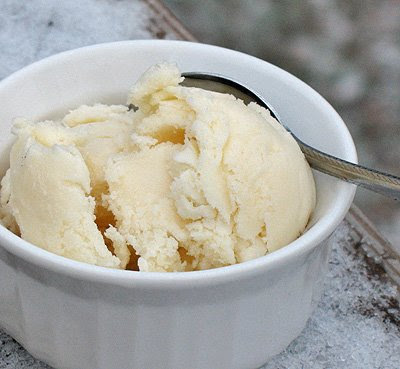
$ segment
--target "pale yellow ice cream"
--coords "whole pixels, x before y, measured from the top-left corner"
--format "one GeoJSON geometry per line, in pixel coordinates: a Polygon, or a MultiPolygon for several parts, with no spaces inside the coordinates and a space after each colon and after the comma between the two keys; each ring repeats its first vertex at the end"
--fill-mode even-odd
{"type": "Polygon", "coordinates": [[[246,105],[232,96],[178,85],[183,79],[175,65],[163,63],[150,68],[133,87],[128,102],[140,108],[135,113],[124,106],[83,106],[71,112],[60,121],[30,122],[20,118],[13,127],[17,138],[11,152],[10,169],[2,180],[0,216],[4,225],[25,239],[47,250],[72,259],[106,267],[136,269],[143,271],[189,271],[225,266],[256,258],[290,243],[303,232],[315,205],[315,187],[311,171],[295,140],[266,110],[253,103],[246,105]]]}

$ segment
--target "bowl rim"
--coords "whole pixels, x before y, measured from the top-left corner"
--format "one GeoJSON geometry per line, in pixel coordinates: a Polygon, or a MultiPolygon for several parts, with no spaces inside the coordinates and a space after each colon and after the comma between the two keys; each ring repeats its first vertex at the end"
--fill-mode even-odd
{"type": "MultiPolygon", "coordinates": [[[[141,272],[112,269],[88,264],[63,257],[49,252],[22,239],[4,227],[0,225],[0,247],[30,263],[45,269],[74,278],[107,284],[129,287],[151,287],[176,288],[215,285],[257,276],[264,271],[278,268],[314,248],[330,236],[345,216],[354,198],[356,186],[340,181],[338,185],[336,200],[330,210],[309,229],[298,238],[286,246],[267,255],[251,260],[237,264],[213,269],[188,272],[141,272]]],[[[23,78],[36,70],[75,54],[100,49],[114,48],[133,44],[139,46],[151,46],[155,47],[163,45],[190,47],[196,48],[200,51],[205,49],[235,55],[239,54],[243,57],[258,63],[267,63],[271,68],[276,68],[283,78],[289,78],[291,82],[318,101],[335,121],[345,147],[342,157],[351,162],[357,163],[357,154],[353,140],[347,127],[338,114],[328,102],[312,88],[290,73],[268,62],[238,51],[208,44],[185,41],[167,40],[128,40],[103,43],[81,47],[55,54],[35,62],[17,71],[0,81],[0,90],[5,89],[16,80],[23,78]]]]}

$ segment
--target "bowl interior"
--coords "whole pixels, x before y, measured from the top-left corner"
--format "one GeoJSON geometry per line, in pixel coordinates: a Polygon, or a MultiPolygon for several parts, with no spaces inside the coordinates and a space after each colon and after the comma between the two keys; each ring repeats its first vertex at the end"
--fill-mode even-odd
{"type": "MultiPolygon", "coordinates": [[[[12,121],[15,117],[22,116],[35,120],[59,118],[69,110],[83,104],[101,103],[125,103],[127,94],[131,86],[146,69],[157,62],[165,61],[176,62],[183,72],[196,71],[219,73],[239,81],[258,93],[277,111],[280,118],[296,135],[310,145],[344,159],[356,162],[357,158],[353,142],[347,129],[341,119],[329,104],[316,92],[292,75],[266,62],[238,52],[208,45],[174,41],[131,41],[98,45],[70,51],[43,60],[25,68],[0,82],[0,100],[2,104],[0,111],[1,134],[0,139],[0,173],[3,174],[8,167],[9,151],[13,138],[10,132],[12,121]]],[[[340,221],[350,204],[354,194],[353,186],[319,173],[314,173],[317,187],[317,205],[309,228],[313,228],[323,221],[328,228],[340,221]]]]}

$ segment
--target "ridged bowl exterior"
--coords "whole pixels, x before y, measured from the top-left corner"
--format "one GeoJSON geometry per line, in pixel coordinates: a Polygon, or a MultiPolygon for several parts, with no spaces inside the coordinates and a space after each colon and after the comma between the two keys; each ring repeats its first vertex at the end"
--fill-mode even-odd
{"type": "Polygon", "coordinates": [[[179,290],[164,288],[151,291],[134,287],[113,287],[58,275],[52,271],[42,270],[0,248],[0,325],[33,355],[58,369],[167,369],[254,369],[263,365],[269,358],[283,350],[303,329],[320,295],[331,243],[325,242],[279,270],[266,270],[262,275],[213,287],[192,286],[179,290]]]}

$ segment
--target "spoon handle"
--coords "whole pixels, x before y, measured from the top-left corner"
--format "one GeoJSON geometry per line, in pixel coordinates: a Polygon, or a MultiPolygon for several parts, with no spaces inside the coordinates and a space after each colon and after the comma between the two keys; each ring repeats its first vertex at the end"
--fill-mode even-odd
{"type": "Polygon", "coordinates": [[[367,168],[363,166],[354,164],[322,152],[304,143],[300,140],[296,138],[300,147],[311,167],[317,170],[373,191],[398,200],[400,199],[400,178],[396,176],[367,168]]]}

